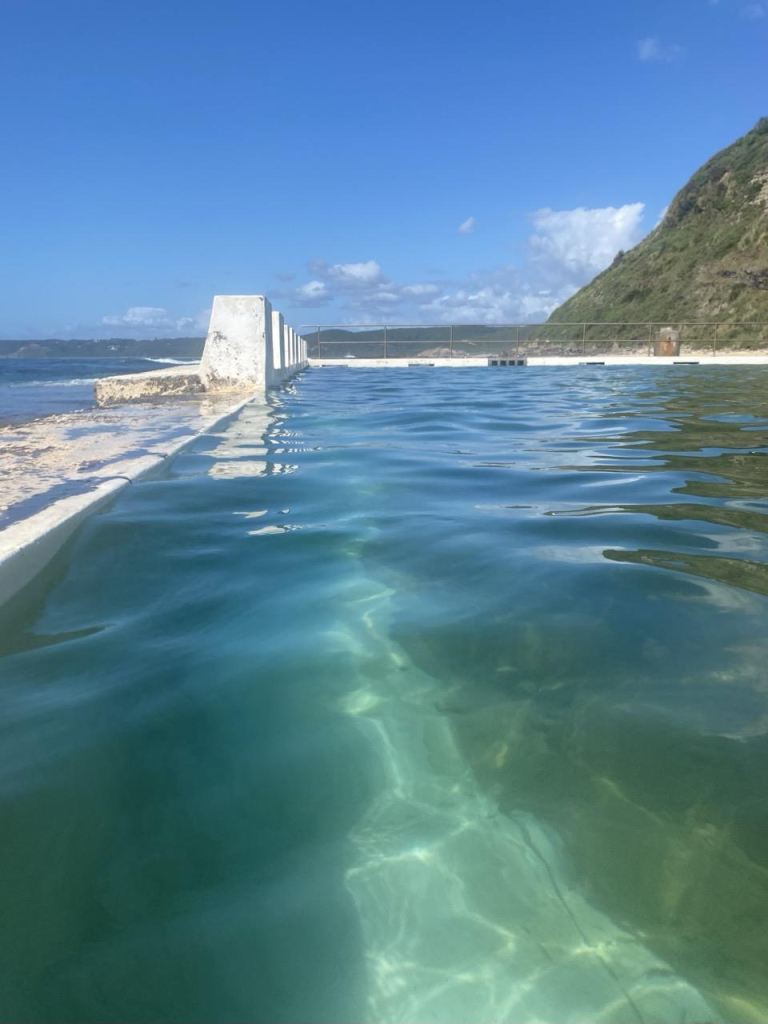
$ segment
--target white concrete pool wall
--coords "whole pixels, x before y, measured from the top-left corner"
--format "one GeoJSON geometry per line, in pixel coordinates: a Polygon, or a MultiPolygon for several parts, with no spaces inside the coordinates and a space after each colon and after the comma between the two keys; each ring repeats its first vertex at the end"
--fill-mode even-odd
{"type": "Polygon", "coordinates": [[[103,406],[205,393],[232,395],[231,407],[202,425],[202,429],[171,446],[163,456],[151,455],[135,460],[117,474],[94,484],[88,491],[56,500],[42,510],[0,530],[0,607],[35,579],[88,516],[107,506],[131,483],[159,471],[200,436],[220,428],[236,416],[244,406],[254,401],[265,401],[267,390],[288,380],[307,366],[305,342],[287,325],[265,296],[216,296],[214,302],[202,362],[144,373],[103,378],[95,383],[96,404],[103,406]]]}
{"type": "Polygon", "coordinates": [[[97,404],[103,406],[163,397],[216,392],[248,393],[253,399],[263,395],[268,388],[282,383],[307,366],[306,344],[263,295],[221,295],[214,298],[206,341],[200,363],[161,369],[142,373],[102,378],[93,386],[97,404]]]}
{"type": "MultiPolygon", "coordinates": [[[[223,428],[251,401],[251,397],[238,400],[229,410],[204,422],[202,429],[169,446],[162,456],[151,454],[119,466],[119,475],[105,476],[104,480],[86,492],[59,499],[40,511],[0,530],[0,607],[30,583],[48,564],[86,518],[109,505],[122,491],[135,482],[153,475],[166,468],[171,460],[190,446],[202,435],[223,428]]],[[[105,474],[113,471],[107,468],[105,474]]]]}

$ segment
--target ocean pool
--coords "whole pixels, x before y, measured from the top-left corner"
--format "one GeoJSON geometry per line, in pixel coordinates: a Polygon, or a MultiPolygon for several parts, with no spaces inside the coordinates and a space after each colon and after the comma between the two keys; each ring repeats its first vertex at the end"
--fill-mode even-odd
{"type": "Polygon", "coordinates": [[[767,567],[768,369],[681,367],[669,368],[319,370],[306,373],[176,459],[164,478],[135,484],[109,511],[90,520],[40,583],[0,623],[0,813],[4,841],[0,857],[0,1018],[17,1021],[588,1022],[760,1021],[768,1017],[768,834],[767,567]]]}

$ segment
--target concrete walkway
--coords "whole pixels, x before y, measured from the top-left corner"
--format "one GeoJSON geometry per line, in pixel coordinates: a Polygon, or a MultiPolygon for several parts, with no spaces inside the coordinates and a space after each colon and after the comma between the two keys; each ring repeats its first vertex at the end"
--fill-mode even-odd
{"type": "Polygon", "coordinates": [[[252,397],[226,395],[203,396],[57,415],[5,428],[0,436],[0,476],[4,482],[0,499],[0,606],[30,582],[64,544],[84,518],[108,503],[134,481],[163,469],[171,458],[190,445],[200,434],[212,431],[229,421],[252,397]]]}

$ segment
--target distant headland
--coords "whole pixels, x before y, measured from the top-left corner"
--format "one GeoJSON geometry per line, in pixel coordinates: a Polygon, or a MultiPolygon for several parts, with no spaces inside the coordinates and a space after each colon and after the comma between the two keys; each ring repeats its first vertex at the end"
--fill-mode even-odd
{"type": "Polygon", "coordinates": [[[180,338],[143,340],[125,338],[101,339],[78,339],[0,340],[0,358],[36,359],[45,358],[104,358],[197,359],[201,357],[205,342],[204,338],[178,337],[180,338]]]}

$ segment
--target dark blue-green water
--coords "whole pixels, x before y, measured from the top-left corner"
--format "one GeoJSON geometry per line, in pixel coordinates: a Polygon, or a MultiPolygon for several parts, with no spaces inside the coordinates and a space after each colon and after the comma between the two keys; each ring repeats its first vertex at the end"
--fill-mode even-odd
{"type": "Polygon", "coordinates": [[[0,358],[0,425],[26,421],[47,415],[70,412],[93,407],[93,384],[99,377],[146,371],[158,368],[152,364],[166,365],[186,361],[173,359],[167,360],[144,358],[74,358],[40,358],[36,359],[0,358]]]}
{"type": "Polygon", "coordinates": [[[590,1022],[763,1021],[768,1018],[768,538],[768,373],[759,368],[571,368],[565,370],[313,370],[174,462],[165,478],[133,485],[111,510],[90,520],[48,575],[2,622],[0,792],[0,1020],[58,1022],[590,1022]]]}

